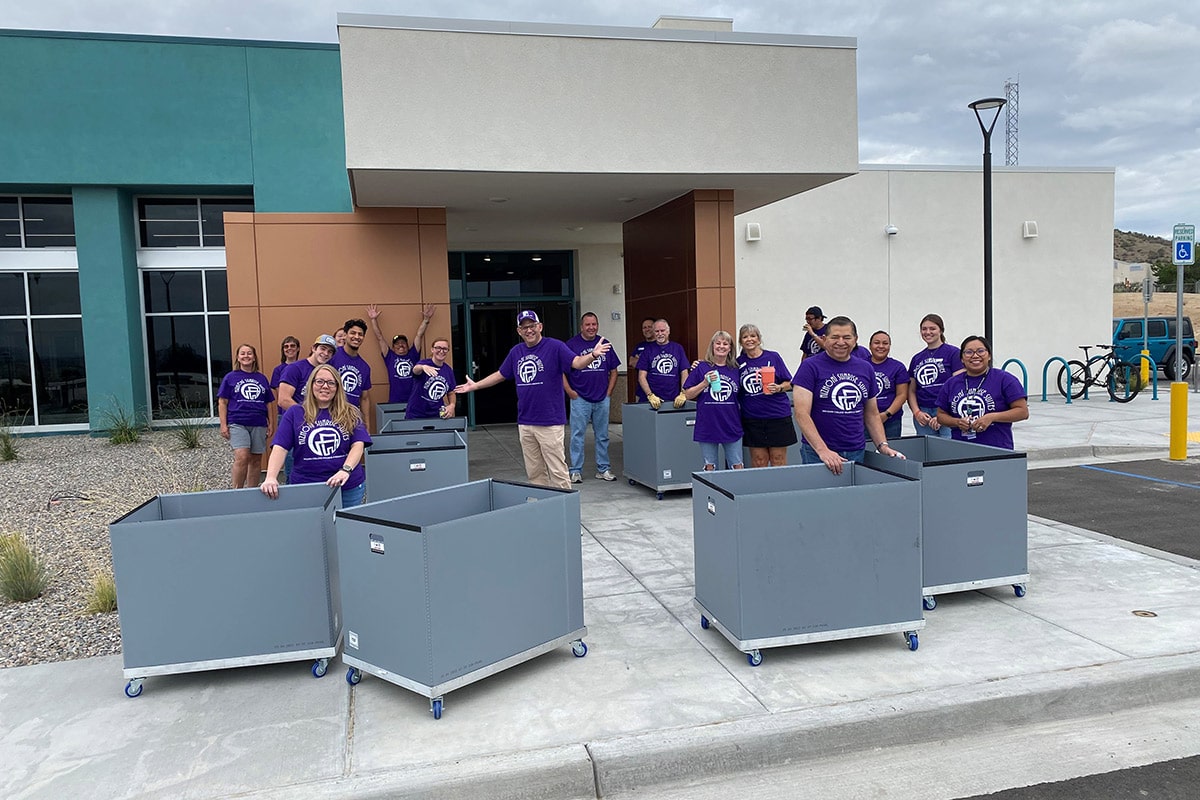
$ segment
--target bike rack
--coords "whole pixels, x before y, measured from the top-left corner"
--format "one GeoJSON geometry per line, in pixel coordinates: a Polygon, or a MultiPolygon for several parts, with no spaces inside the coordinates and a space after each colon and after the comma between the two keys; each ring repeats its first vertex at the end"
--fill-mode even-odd
{"type": "MultiPolygon", "coordinates": [[[[1058,356],[1053,356],[1044,363],[1042,374],[1043,388],[1041,402],[1048,402],[1048,370],[1050,365],[1055,362],[1059,362],[1067,371],[1067,385],[1066,404],[1071,404],[1071,381],[1070,368],[1066,359],[1058,356]]],[[[1006,366],[1010,362],[1004,362],[1006,366]]],[[[1084,397],[1086,398],[1086,386],[1084,397]]],[[[1016,359],[1010,359],[1011,362],[1016,359]]]]}
{"type": "Polygon", "coordinates": [[[1006,371],[1009,364],[1015,363],[1020,367],[1022,375],[1022,383],[1023,389],[1026,395],[1028,394],[1028,374],[1025,366],[1019,359],[1013,358],[1009,358],[1001,367],[1001,371],[1006,371]]]}
{"type": "Polygon", "coordinates": [[[1152,382],[1152,400],[1158,400],[1157,385],[1157,364],[1149,356],[1139,353],[1133,358],[1135,359],[1132,363],[1140,368],[1140,364],[1143,359],[1149,362],[1149,370],[1152,382]]]}

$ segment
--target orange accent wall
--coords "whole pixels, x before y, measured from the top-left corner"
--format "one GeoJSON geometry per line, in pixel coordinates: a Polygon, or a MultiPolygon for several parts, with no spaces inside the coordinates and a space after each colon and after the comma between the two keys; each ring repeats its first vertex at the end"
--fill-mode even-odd
{"type": "MultiPolygon", "coordinates": [[[[714,331],[725,330],[737,337],[736,310],[733,207],[733,190],[695,190],[623,224],[627,341],[632,344],[642,340],[641,320],[646,317],[665,318],[671,326],[671,340],[681,343],[690,358],[702,358],[714,331]]],[[[635,383],[631,378],[627,397],[632,400],[635,383]]]]}
{"type": "MultiPolygon", "coordinates": [[[[279,361],[280,342],[287,335],[296,336],[301,342],[302,357],[319,334],[335,332],[347,319],[360,318],[369,323],[365,306],[377,303],[386,343],[398,332],[413,338],[420,323],[422,305],[432,303],[437,308],[424,340],[450,336],[449,281],[444,208],[393,208],[385,209],[357,209],[352,213],[309,214],[229,213],[225,215],[226,252],[230,310],[230,330],[233,346],[247,342],[258,348],[263,372],[268,375],[279,361]]],[[[361,353],[372,367],[371,399],[375,404],[388,401],[387,377],[377,341],[369,329],[361,353]]]]}

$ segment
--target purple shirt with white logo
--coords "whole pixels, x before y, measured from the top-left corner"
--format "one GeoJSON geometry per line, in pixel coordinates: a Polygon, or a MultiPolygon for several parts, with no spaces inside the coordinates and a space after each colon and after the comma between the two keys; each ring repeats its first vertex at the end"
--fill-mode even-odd
{"type": "Polygon", "coordinates": [[[936,403],[941,389],[951,375],[963,368],[959,348],[949,344],[945,343],[933,349],[924,349],[913,356],[908,367],[911,380],[916,381],[916,398],[918,406],[925,408],[933,407],[936,403]]]}
{"type": "Polygon", "coordinates": [[[639,372],[646,371],[647,380],[651,393],[661,398],[670,400],[676,397],[680,391],[680,377],[683,370],[687,369],[689,363],[682,345],[676,342],[668,342],[664,345],[660,345],[655,342],[649,342],[640,357],[638,364],[639,372]]]}
{"type": "MultiPolygon", "coordinates": [[[[812,332],[806,332],[800,348],[806,356],[814,356],[824,352],[824,349],[815,337],[812,332]]],[[[815,334],[819,336],[825,336],[828,325],[824,325],[815,331],[815,334]]]]}
{"type": "MultiPolygon", "coordinates": [[[[635,346],[630,355],[630,359],[639,358],[639,366],[641,363],[640,359],[647,347],[647,346],[653,342],[644,340],[635,346]]],[[[636,384],[635,397],[634,403],[642,403],[648,401],[642,389],[639,382],[636,381],[636,372],[633,376],[636,384]]]]}
{"type": "Polygon", "coordinates": [[[407,401],[413,390],[413,383],[412,367],[420,358],[420,351],[410,348],[406,354],[401,356],[389,350],[384,357],[389,383],[389,403],[402,403],[407,401]]]}
{"type": "MultiPolygon", "coordinates": [[[[289,483],[324,483],[342,467],[354,442],[363,442],[368,448],[373,442],[360,418],[353,431],[348,433],[335,425],[327,409],[320,409],[312,425],[306,425],[303,406],[296,405],[288,408],[281,418],[272,444],[294,452],[294,466],[288,477],[289,483]]],[[[366,476],[361,460],[344,484],[344,488],[354,488],[362,484],[366,476]]]]}
{"type": "MultiPolygon", "coordinates": [[[[610,349],[603,358],[595,360],[581,370],[572,369],[567,377],[571,388],[587,401],[593,403],[601,402],[608,397],[609,372],[617,369],[621,362],[614,349],[610,349]]],[[[602,337],[598,336],[589,341],[577,334],[565,344],[576,355],[588,354],[599,344],[602,337]]]]}
{"type": "Polygon", "coordinates": [[[361,408],[361,399],[363,394],[371,388],[371,370],[369,364],[359,355],[351,355],[342,348],[338,348],[330,362],[339,372],[347,399],[353,406],[361,408]]]}
{"type": "MultiPolygon", "coordinates": [[[[897,386],[906,385],[910,382],[910,375],[902,362],[888,356],[882,363],[876,364],[872,360],[871,364],[874,370],[878,389],[877,403],[880,412],[887,410],[895,399],[897,386]]],[[[903,415],[903,404],[892,417],[897,419],[903,415]]]]}
{"type": "Polygon", "coordinates": [[[775,367],[775,384],[783,383],[792,380],[792,375],[781,356],[777,352],[763,350],[760,356],[752,359],[743,352],[737,359],[740,370],[740,381],[742,412],[744,417],[758,419],[790,418],[792,412],[787,393],[764,394],[759,369],[764,366],[775,367]]]}
{"type": "Polygon", "coordinates": [[[544,337],[532,348],[521,342],[512,348],[498,370],[505,379],[514,381],[516,387],[518,411],[518,424],[541,426],[566,425],[565,398],[562,377],[571,371],[574,355],[561,340],[544,337]]]}
{"type": "Polygon", "coordinates": [[[239,369],[231,372],[225,376],[219,388],[217,396],[228,400],[226,422],[251,427],[266,427],[268,423],[267,406],[275,398],[265,374],[257,372],[247,372],[239,369]]]}
{"type": "Polygon", "coordinates": [[[696,399],[697,409],[693,438],[695,442],[718,443],[731,443],[741,438],[743,434],[739,396],[740,375],[735,365],[720,366],[706,362],[700,362],[696,368],[689,373],[684,385],[685,389],[707,382],[706,374],[714,370],[720,374],[719,386],[710,384],[706,390],[701,392],[696,399]]]}
{"type": "Polygon", "coordinates": [[[422,359],[418,364],[431,366],[438,369],[438,375],[432,376],[422,373],[412,375],[413,390],[406,402],[405,419],[425,419],[438,417],[445,396],[456,388],[456,381],[453,370],[448,363],[438,368],[431,359],[422,359]]]}
{"type": "MultiPolygon", "coordinates": [[[[1013,402],[1028,398],[1020,381],[1014,375],[1002,370],[989,369],[983,376],[971,377],[964,372],[950,378],[941,389],[937,407],[958,418],[978,417],[985,413],[1000,412],[1010,409],[1013,402]]],[[[951,428],[954,439],[1013,450],[1012,423],[995,422],[982,431],[975,432],[973,438],[968,438],[968,434],[956,428],[951,428]]]]}
{"type": "Polygon", "coordinates": [[[853,357],[844,362],[837,361],[824,352],[803,360],[792,381],[795,387],[807,389],[812,393],[811,416],[821,438],[829,449],[836,451],[852,451],[865,449],[864,411],[879,393],[873,367],[869,362],[853,357]]]}
{"type": "Polygon", "coordinates": [[[298,404],[302,404],[308,379],[315,367],[305,358],[287,365],[281,374],[280,379],[280,384],[288,384],[294,387],[293,400],[298,404]]]}

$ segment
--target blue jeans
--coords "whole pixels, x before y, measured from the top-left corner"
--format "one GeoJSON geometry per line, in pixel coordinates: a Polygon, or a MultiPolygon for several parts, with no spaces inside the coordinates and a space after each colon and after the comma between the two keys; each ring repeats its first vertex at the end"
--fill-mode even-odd
{"type": "Polygon", "coordinates": [[[602,401],[593,403],[581,397],[570,400],[570,424],[571,432],[569,448],[570,459],[569,470],[573,473],[582,472],[584,461],[584,449],[586,429],[589,421],[593,427],[595,439],[595,455],[597,471],[602,472],[610,469],[609,452],[609,428],[610,400],[607,396],[602,401]]]}
{"type": "MultiPolygon", "coordinates": [[[[914,416],[914,422],[917,434],[934,437],[938,437],[947,439],[951,438],[951,428],[944,426],[935,431],[931,427],[919,423],[914,416]]],[[[937,407],[921,407],[921,410],[936,419],[937,415],[937,407]]]]}
{"type": "Polygon", "coordinates": [[[733,442],[727,443],[718,443],[700,442],[701,451],[705,466],[712,465],[717,468],[722,468],[718,459],[720,449],[724,448],[725,461],[731,468],[743,466],[742,439],[740,438],[733,442]]]}
{"type": "Polygon", "coordinates": [[[902,433],[902,417],[899,413],[887,419],[883,424],[885,437],[889,439],[893,439],[901,437],[902,433]]]}
{"type": "MultiPolygon", "coordinates": [[[[801,443],[801,464],[823,464],[822,460],[808,442],[801,443]]],[[[864,459],[865,449],[859,449],[855,450],[848,450],[834,451],[847,460],[857,463],[862,463],[864,459]]]]}
{"type": "Polygon", "coordinates": [[[342,508],[351,508],[362,504],[364,499],[365,491],[365,482],[351,489],[342,487],[341,491],[342,503],[342,508]]]}

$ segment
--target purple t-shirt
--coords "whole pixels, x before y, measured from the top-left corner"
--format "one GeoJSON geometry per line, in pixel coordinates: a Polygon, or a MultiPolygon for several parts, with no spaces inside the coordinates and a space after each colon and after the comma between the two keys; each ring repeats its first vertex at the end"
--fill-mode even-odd
{"type": "Polygon", "coordinates": [[[769,395],[763,393],[759,368],[766,366],[775,367],[775,383],[783,383],[791,380],[792,376],[781,356],[777,352],[763,350],[759,357],[753,359],[742,353],[737,360],[740,370],[740,381],[742,412],[743,417],[759,419],[791,418],[792,409],[786,392],[779,392],[769,395]]]}
{"type": "Polygon", "coordinates": [[[306,357],[286,366],[280,377],[280,384],[286,383],[294,387],[293,399],[298,405],[303,402],[307,380],[315,368],[306,357]]]}
{"type": "Polygon", "coordinates": [[[870,351],[865,347],[861,345],[857,345],[851,352],[851,356],[863,359],[870,361],[872,357],[870,351]]]}
{"type": "Polygon", "coordinates": [[[680,378],[682,371],[687,369],[689,363],[682,345],[676,342],[667,342],[664,346],[650,341],[640,356],[638,364],[639,372],[646,371],[647,380],[651,393],[661,398],[670,400],[676,397],[680,391],[681,385],[680,378]]]}
{"type": "MultiPolygon", "coordinates": [[[[824,352],[824,349],[811,332],[806,332],[801,345],[801,349],[807,358],[824,352]]],[[[824,325],[814,332],[820,336],[825,336],[828,325],[824,325]]]]}
{"type": "Polygon", "coordinates": [[[720,366],[706,362],[701,363],[689,373],[684,385],[685,389],[706,382],[706,373],[715,370],[721,374],[719,389],[712,384],[696,398],[697,410],[693,438],[695,442],[718,443],[731,443],[741,438],[743,434],[739,396],[740,377],[736,366],[728,365],[720,366]]]}
{"type": "Polygon", "coordinates": [[[864,411],[878,394],[874,370],[869,362],[853,357],[841,363],[824,352],[804,360],[797,370],[792,382],[795,387],[807,389],[812,393],[811,416],[821,438],[829,449],[836,451],[849,451],[865,449],[864,411]]]}
{"type": "MultiPolygon", "coordinates": [[[[456,381],[453,370],[449,364],[443,363],[436,376],[429,376],[423,373],[412,376],[413,390],[406,402],[405,419],[425,419],[438,417],[445,396],[456,388],[456,381]]],[[[422,365],[436,366],[430,358],[417,362],[422,365]]]]}
{"type": "Polygon", "coordinates": [[[384,357],[389,383],[389,403],[401,403],[407,401],[413,390],[412,366],[420,359],[420,351],[411,348],[403,357],[389,350],[384,357]]]}
{"type": "MultiPolygon", "coordinates": [[[[897,387],[901,385],[907,385],[910,380],[909,373],[903,364],[894,358],[888,357],[882,363],[876,364],[872,360],[871,364],[874,370],[878,389],[877,403],[880,412],[887,410],[895,400],[897,387]]],[[[895,413],[892,418],[900,418],[903,414],[903,405],[895,413]]]]}
{"type": "Polygon", "coordinates": [[[271,389],[276,390],[279,388],[280,381],[285,369],[291,365],[288,363],[281,363],[275,367],[272,373],[269,385],[271,389]]]}
{"type": "MultiPolygon", "coordinates": [[[[568,381],[572,389],[588,402],[595,403],[603,401],[607,396],[608,391],[609,373],[618,368],[621,362],[614,349],[610,349],[603,358],[592,361],[590,365],[581,370],[572,369],[568,375],[568,381]]],[[[601,342],[599,335],[588,342],[582,335],[577,335],[566,342],[566,346],[576,355],[588,354],[601,342]]]]}
{"type": "MultiPolygon", "coordinates": [[[[335,425],[326,409],[319,411],[312,425],[306,425],[303,406],[296,405],[288,408],[281,418],[272,444],[294,452],[294,466],[288,477],[289,483],[323,483],[342,467],[353,443],[361,441],[368,448],[372,442],[364,424],[359,420],[353,431],[348,433],[335,425]]],[[[360,461],[348,478],[344,488],[354,488],[362,484],[365,478],[364,464],[360,461]]]]}
{"type": "Polygon", "coordinates": [[[267,412],[268,404],[275,399],[265,375],[258,372],[247,372],[239,369],[231,372],[224,377],[218,391],[218,397],[228,400],[227,415],[227,422],[250,427],[266,427],[268,423],[267,412]]]}
{"type": "Polygon", "coordinates": [[[371,370],[369,364],[359,355],[351,355],[342,348],[338,348],[330,362],[339,372],[348,401],[353,405],[360,408],[362,395],[371,388],[371,370]]]}
{"type": "MultiPolygon", "coordinates": [[[[983,376],[971,377],[964,372],[952,377],[941,387],[937,407],[958,418],[977,417],[985,413],[1009,410],[1013,402],[1027,397],[1020,381],[1013,375],[1003,370],[989,369],[983,376]]],[[[1014,449],[1011,423],[996,422],[990,425],[985,430],[976,432],[973,438],[956,428],[951,428],[954,439],[1008,449],[1014,449]]]]}
{"type": "MultiPolygon", "coordinates": [[[[653,342],[643,340],[637,344],[631,352],[630,359],[639,358],[638,364],[641,364],[640,358],[648,345],[653,342]]],[[[634,403],[642,403],[648,401],[640,385],[636,380],[636,371],[633,376],[636,386],[634,403]]]]}
{"type": "Polygon", "coordinates": [[[924,349],[913,356],[908,367],[910,379],[916,383],[916,398],[918,406],[925,408],[933,407],[936,403],[941,389],[952,374],[963,368],[958,347],[945,343],[933,349],[924,349]]]}
{"type": "Polygon", "coordinates": [[[562,377],[570,371],[575,356],[561,340],[544,337],[532,348],[521,342],[512,348],[499,369],[504,378],[515,382],[517,395],[518,425],[553,426],[566,424],[565,399],[562,377]]]}

